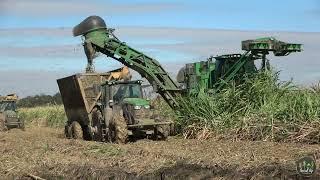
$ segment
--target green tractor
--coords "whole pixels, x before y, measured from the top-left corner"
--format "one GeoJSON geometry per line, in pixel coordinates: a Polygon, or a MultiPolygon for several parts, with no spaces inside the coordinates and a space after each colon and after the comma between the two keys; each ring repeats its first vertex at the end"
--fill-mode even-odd
{"type": "Polygon", "coordinates": [[[130,137],[137,138],[146,137],[152,139],[158,139],[165,140],[170,133],[170,129],[172,122],[160,117],[150,104],[150,101],[143,97],[141,81],[106,80],[110,74],[94,73],[87,73],[83,74],[78,74],[57,80],[68,119],[65,129],[65,133],[68,138],[82,138],[86,140],[91,140],[107,142],[114,142],[123,143],[127,142],[130,137]]]}
{"type": "Polygon", "coordinates": [[[18,97],[14,94],[10,94],[6,96],[0,96],[0,131],[4,131],[9,129],[16,128],[23,129],[24,131],[24,122],[23,120],[19,118],[19,116],[17,112],[16,102],[18,99],[18,97]]]}
{"type": "MultiPolygon", "coordinates": [[[[154,139],[158,139],[165,140],[170,133],[170,128],[171,122],[160,117],[150,104],[150,101],[144,98],[142,90],[141,81],[129,81],[125,82],[118,81],[108,82],[102,85],[102,97],[101,106],[96,110],[100,110],[96,113],[95,120],[102,119],[104,114],[106,122],[105,127],[109,128],[109,134],[105,137],[112,138],[108,140],[110,141],[125,142],[128,135],[131,136],[148,136],[154,139]],[[101,111],[104,110],[104,113],[101,111]]],[[[102,126],[102,129],[97,132],[105,132],[102,126]]],[[[103,137],[106,134],[102,134],[103,137]]]]}

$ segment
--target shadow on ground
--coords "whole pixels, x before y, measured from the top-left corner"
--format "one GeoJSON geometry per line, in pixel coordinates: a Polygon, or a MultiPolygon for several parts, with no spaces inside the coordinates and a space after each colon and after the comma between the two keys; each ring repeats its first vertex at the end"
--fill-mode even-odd
{"type": "MultiPolygon", "coordinates": [[[[110,169],[105,168],[101,169],[88,165],[80,167],[76,165],[67,167],[63,171],[63,175],[50,174],[50,170],[46,169],[39,170],[39,174],[41,178],[48,179],[104,179],[121,180],[125,179],[146,180],[174,180],[197,179],[312,179],[320,179],[320,174],[319,170],[314,176],[308,178],[306,177],[301,177],[295,170],[289,169],[278,164],[267,164],[254,168],[245,169],[237,170],[237,166],[222,167],[217,165],[213,167],[203,167],[199,165],[187,164],[181,162],[171,167],[162,168],[153,173],[145,174],[138,174],[125,172],[122,170],[114,168],[110,169]]],[[[20,179],[33,179],[27,175],[26,175],[20,179]]]]}

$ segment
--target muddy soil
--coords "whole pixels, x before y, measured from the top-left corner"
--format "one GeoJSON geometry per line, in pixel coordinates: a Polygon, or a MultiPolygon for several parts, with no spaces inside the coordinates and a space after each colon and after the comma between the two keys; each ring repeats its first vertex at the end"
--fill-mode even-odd
{"type": "MultiPolygon", "coordinates": [[[[277,143],[257,141],[226,141],[211,139],[202,141],[198,140],[187,140],[180,137],[171,137],[166,141],[140,140],[123,145],[65,139],[63,135],[63,129],[57,129],[42,127],[29,127],[24,131],[13,129],[7,132],[0,132],[0,179],[33,179],[39,177],[46,179],[162,179],[275,179],[305,179],[297,175],[295,162],[301,157],[308,154],[316,154],[317,156],[320,149],[320,145],[311,145],[292,143],[277,143]]],[[[315,175],[308,179],[320,179],[320,171],[317,171],[315,175]]],[[[317,162],[317,167],[320,167],[320,158],[317,162]]]]}

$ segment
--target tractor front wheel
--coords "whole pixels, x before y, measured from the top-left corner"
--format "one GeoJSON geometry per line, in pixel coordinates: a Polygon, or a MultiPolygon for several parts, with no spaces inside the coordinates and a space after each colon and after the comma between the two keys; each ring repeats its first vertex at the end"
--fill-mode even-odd
{"type": "Polygon", "coordinates": [[[155,138],[162,140],[166,140],[168,137],[170,133],[170,126],[168,125],[160,125],[156,127],[156,131],[157,131],[156,133],[157,137],[155,138]]]}

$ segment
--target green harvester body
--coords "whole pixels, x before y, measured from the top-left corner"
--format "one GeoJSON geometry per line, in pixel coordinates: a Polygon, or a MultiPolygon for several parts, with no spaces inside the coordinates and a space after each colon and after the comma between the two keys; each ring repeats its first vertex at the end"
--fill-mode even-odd
{"type": "Polygon", "coordinates": [[[245,52],[241,54],[228,54],[215,57],[211,57],[204,61],[186,64],[179,72],[177,78],[178,83],[170,77],[166,70],[162,67],[158,61],[148,56],[143,53],[132,48],[119,40],[113,33],[114,29],[108,29],[103,19],[97,16],[90,16],[83,21],[78,25],[74,27],[73,32],[74,36],[84,35],[84,48],[88,62],[89,71],[93,65],[93,60],[97,52],[102,53],[118,61],[139,73],[142,77],[146,78],[153,87],[155,92],[159,93],[168,104],[173,108],[180,106],[176,99],[176,95],[196,95],[202,92],[207,93],[213,93],[218,91],[227,83],[232,80],[241,81],[242,74],[250,73],[254,73],[258,71],[253,61],[261,59],[262,63],[261,69],[270,69],[269,61],[266,57],[271,51],[276,56],[286,56],[293,52],[298,52],[302,51],[302,45],[283,42],[271,37],[262,38],[251,40],[242,41],[242,49],[245,52]]]}

